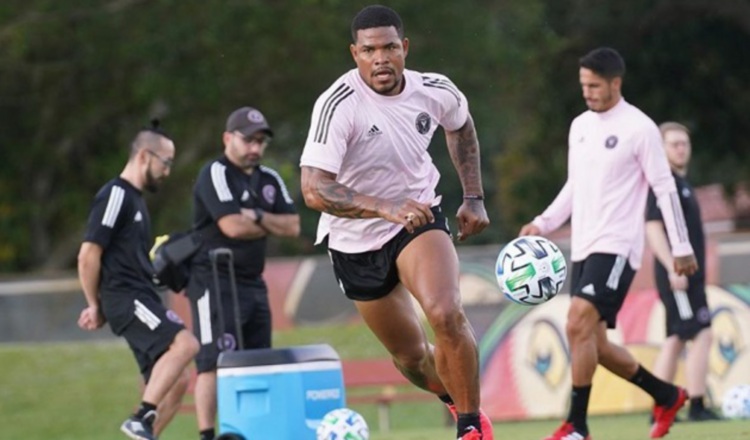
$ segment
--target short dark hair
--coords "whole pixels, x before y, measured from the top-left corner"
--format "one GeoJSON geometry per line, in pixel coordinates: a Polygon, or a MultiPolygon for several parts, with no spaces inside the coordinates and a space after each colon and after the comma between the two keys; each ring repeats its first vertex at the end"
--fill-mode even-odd
{"type": "Polygon", "coordinates": [[[579,67],[585,68],[590,70],[602,77],[608,79],[612,79],[618,77],[624,77],[626,70],[625,62],[621,55],[614,49],[607,47],[601,47],[591,51],[579,60],[579,67]]]}
{"type": "Polygon", "coordinates": [[[397,31],[399,38],[403,39],[404,35],[404,30],[402,21],[397,12],[390,8],[380,5],[371,5],[362,9],[353,19],[351,27],[352,40],[355,44],[357,40],[357,32],[361,30],[379,27],[388,27],[393,26],[397,31]]]}

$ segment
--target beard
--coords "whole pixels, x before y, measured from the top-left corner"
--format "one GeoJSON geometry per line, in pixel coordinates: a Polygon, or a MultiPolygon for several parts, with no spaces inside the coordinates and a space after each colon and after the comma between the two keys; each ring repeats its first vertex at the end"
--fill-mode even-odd
{"type": "Polygon", "coordinates": [[[156,178],[153,174],[149,168],[146,172],[146,178],[144,186],[145,189],[152,193],[156,193],[159,189],[161,181],[161,179],[156,178]]]}

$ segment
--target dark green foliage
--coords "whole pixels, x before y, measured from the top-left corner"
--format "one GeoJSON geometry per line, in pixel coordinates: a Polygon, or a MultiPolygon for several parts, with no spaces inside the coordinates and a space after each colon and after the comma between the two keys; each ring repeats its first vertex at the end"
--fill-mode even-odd
{"type": "MultiPolygon", "coordinates": [[[[314,252],[312,243],[317,215],[304,207],[299,193],[298,160],[315,98],[340,74],[354,66],[348,50],[350,18],[366,3],[337,0],[216,0],[121,0],[97,1],[5,0],[0,8],[0,203],[0,271],[72,267],[90,201],[98,187],[122,169],[133,134],[153,116],[160,116],[179,148],[172,176],[160,193],[149,198],[156,234],[190,225],[190,198],[195,174],[205,160],[220,154],[224,118],[236,107],[247,104],[262,108],[277,133],[265,162],[282,173],[301,206],[304,238],[271,243],[274,255],[314,252]]],[[[737,181],[748,176],[750,125],[743,120],[750,111],[750,7],[744,2],[678,1],[587,2],[554,0],[433,2],[399,0],[388,3],[401,13],[411,45],[407,67],[447,74],[469,97],[483,152],[484,178],[492,227],[471,244],[504,241],[550,201],[564,181],[567,131],[570,120],[584,109],[577,81],[577,58],[596,46],[611,45],[620,50],[629,65],[623,93],[658,122],[669,118],[685,122],[694,130],[695,159],[692,176],[696,184],[737,181]]],[[[461,189],[440,135],[431,150],[444,177],[440,187],[450,218],[459,204],[461,189]]]]}

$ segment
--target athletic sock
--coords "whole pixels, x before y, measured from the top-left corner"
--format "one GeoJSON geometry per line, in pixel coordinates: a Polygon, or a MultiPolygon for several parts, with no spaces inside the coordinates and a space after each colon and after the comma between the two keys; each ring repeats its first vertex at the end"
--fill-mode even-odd
{"type": "Polygon", "coordinates": [[[441,401],[447,405],[453,405],[454,403],[453,399],[447,394],[443,395],[439,395],[438,397],[441,401]]]}
{"type": "Polygon", "coordinates": [[[200,440],[214,440],[215,436],[215,432],[214,428],[211,428],[200,431],[200,440]]]}
{"type": "Polygon", "coordinates": [[[153,404],[143,401],[142,401],[138,409],[134,415],[138,418],[143,418],[149,411],[153,411],[156,412],[157,406],[153,404]]]}
{"type": "Polygon", "coordinates": [[[657,405],[664,406],[672,404],[678,396],[675,386],[659,379],[652,374],[641,365],[639,365],[635,375],[629,379],[630,382],[636,385],[653,397],[657,405]]]}
{"type": "Polygon", "coordinates": [[[457,430],[459,438],[466,432],[469,427],[473,427],[479,432],[481,432],[481,425],[480,416],[478,412],[476,413],[462,413],[458,414],[457,421],[457,430]]]}
{"type": "Polygon", "coordinates": [[[587,418],[587,411],[592,385],[578,387],[572,386],[571,401],[569,415],[567,421],[573,424],[576,431],[585,436],[588,435],[587,418]]]}

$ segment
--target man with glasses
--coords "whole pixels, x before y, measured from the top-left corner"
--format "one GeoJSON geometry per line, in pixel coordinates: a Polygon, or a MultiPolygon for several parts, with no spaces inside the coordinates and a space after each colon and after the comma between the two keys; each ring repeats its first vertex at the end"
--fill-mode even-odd
{"type": "Polygon", "coordinates": [[[213,439],[215,435],[216,393],[216,369],[219,351],[237,349],[238,332],[241,332],[246,349],[271,347],[271,316],[266,286],[263,277],[267,236],[295,237],[299,235],[300,223],[295,206],[283,181],[276,171],[260,164],[273,133],[262,112],[250,107],[241,107],[228,117],[223,135],[224,152],[222,156],[207,163],[200,171],[194,189],[194,228],[200,231],[204,245],[193,259],[190,279],[187,290],[191,302],[195,335],[199,338],[201,348],[196,360],[198,375],[195,387],[195,405],[201,440],[213,439]],[[219,273],[220,297],[213,297],[214,288],[208,252],[217,248],[228,248],[233,250],[241,329],[234,328],[234,307],[231,300],[228,268],[221,264],[219,273]],[[217,301],[222,301],[223,320],[217,313],[217,301]],[[227,328],[220,328],[223,321],[227,328]]]}
{"type": "Polygon", "coordinates": [[[175,150],[172,140],[156,125],[139,132],[131,144],[128,162],[121,174],[104,185],[97,194],[92,205],[84,239],[78,257],[78,273],[87,306],[81,313],[77,324],[83,329],[91,331],[101,328],[108,321],[112,332],[125,338],[135,357],[145,382],[141,403],[135,413],[122,424],[121,429],[131,439],[154,440],[176,413],[188,384],[187,367],[198,351],[197,340],[185,327],[177,315],[164,307],[152,281],[153,269],[147,253],[151,242],[150,216],[142,194],[143,188],[154,193],[169,174],[175,150]]]}

